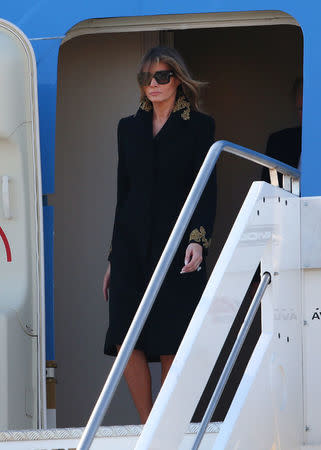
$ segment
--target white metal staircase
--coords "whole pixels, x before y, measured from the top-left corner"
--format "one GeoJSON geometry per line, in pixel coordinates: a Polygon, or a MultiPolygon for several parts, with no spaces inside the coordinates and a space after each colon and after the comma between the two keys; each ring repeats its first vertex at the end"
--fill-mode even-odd
{"type": "MultiPolygon", "coordinates": [[[[221,426],[211,424],[199,448],[204,449],[272,450],[320,449],[321,433],[318,426],[321,391],[311,386],[321,378],[321,367],[318,346],[320,341],[321,319],[318,315],[321,286],[321,202],[320,198],[306,199],[298,197],[299,187],[296,178],[297,172],[293,169],[285,183],[287,190],[262,182],[253,183],[187,330],[170,371],[158,396],[144,429],[134,427],[134,432],[122,437],[112,433],[122,433],[123,427],[100,428],[93,442],[83,437],[78,444],[79,449],[91,448],[132,449],[140,450],[153,449],[193,449],[196,430],[192,435],[190,421],[259,262],[263,273],[270,273],[271,282],[262,300],[262,332],[224,422],[221,426]]],[[[39,431],[37,440],[19,441],[15,432],[9,440],[8,433],[0,433],[0,449],[14,448],[43,449],[73,449],[78,441],[81,432],[79,428],[71,438],[69,429],[64,437],[53,439],[59,430],[39,431]],[[51,439],[44,439],[46,433],[52,433],[51,439]]],[[[94,436],[121,371],[116,363],[110,378],[116,377],[112,384],[105,384],[108,399],[102,394],[88,426],[94,436]]],[[[170,244],[185,227],[175,227],[173,233],[161,259],[168,268],[169,262],[167,251],[174,254],[176,249],[170,244]]],[[[163,279],[156,270],[143,301],[157,295],[157,283],[163,279]]],[[[265,157],[249,151],[250,159],[260,163],[265,157]]],[[[232,148],[232,143],[215,143],[218,155],[224,146],[232,148]]],[[[265,166],[281,168],[285,174],[288,169],[267,160],[265,166]]],[[[206,158],[203,169],[209,174],[213,167],[206,158]]],[[[187,224],[193,209],[188,207],[183,218],[187,224]]],[[[122,365],[126,365],[126,347],[124,342],[122,365]]],[[[148,314],[150,307],[143,304],[138,314],[143,310],[148,314]]],[[[129,336],[127,350],[136,343],[129,336]]],[[[28,432],[19,432],[24,440],[28,432]]],[[[234,146],[241,153],[244,149],[234,146]]]]}
{"type": "Polygon", "coordinates": [[[300,279],[300,199],[292,194],[262,182],[253,184],[243,205],[182,342],[172,367],[136,446],[136,450],[164,448],[174,449],[178,447],[185,429],[196,407],[255,271],[260,260],[262,261],[262,270],[272,274],[272,281],[262,302],[262,333],[213,448],[218,449],[270,449],[280,441],[284,442],[284,449],[296,449],[300,441],[299,435],[302,429],[302,362],[300,357],[301,329],[298,325],[301,316],[300,279]],[[275,308],[282,311],[291,308],[298,320],[289,327],[280,323],[274,316],[275,308]]]}

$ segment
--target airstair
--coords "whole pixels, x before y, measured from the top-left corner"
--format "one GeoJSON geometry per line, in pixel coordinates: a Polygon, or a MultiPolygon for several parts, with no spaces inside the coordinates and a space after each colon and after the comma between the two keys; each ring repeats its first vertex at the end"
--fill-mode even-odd
{"type": "Polygon", "coordinates": [[[211,147],[166,246],[121,349],[85,430],[72,429],[0,432],[0,449],[89,449],[191,449],[286,450],[321,449],[321,432],[318,425],[321,391],[317,388],[321,373],[319,342],[321,319],[319,304],[321,256],[321,198],[299,198],[299,171],[263,155],[225,141],[219,141],[211,147]],[[170,371],[158,396],[145,427],[99,427],[138,336],[142,328],[190,218],[219,156],[222,151],[227,151],[270,168],[271,184],[254,181],[244,202],[187,330],[170,371]],[[190,424],[191,418],[259,263],[261,264],[261,281],[201,424],[190,424]],[[262,312],[262,332],[223,424],[211,423],[211,418],[259,304],[262,312]],[[283,173],[283,188],[277,187],[278,179],[277,172],[283,173]]]}

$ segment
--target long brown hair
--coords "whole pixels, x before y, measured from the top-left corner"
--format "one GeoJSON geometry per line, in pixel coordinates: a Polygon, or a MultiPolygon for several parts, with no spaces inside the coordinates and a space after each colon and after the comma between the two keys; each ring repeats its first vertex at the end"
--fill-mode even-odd
{"type": "MultiPolygon", "coordinates": [[[[207,84],[193,79],[182,57],[175,49],[166,47],[153,47],[143,57],[139,67],[139,72],[141,72],[149,66],[156,63],[162,62],[169,65],[171,69],[175,74],[176,78],[180,80],[181,84],[178,88],[178,93],[180,89],[191,104],[192,109],[198,111],[199,109],[200,88],[207,84]]],[[[143,88],[141,86],[141,101],[147,100],[146,99],[143,88]]]]}

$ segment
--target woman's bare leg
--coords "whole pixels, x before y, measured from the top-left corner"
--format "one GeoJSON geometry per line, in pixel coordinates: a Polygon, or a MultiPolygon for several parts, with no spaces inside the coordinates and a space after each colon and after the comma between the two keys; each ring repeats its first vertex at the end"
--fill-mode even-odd
{"type": "MultiPolygon", "coordinates": [[[[134,349],[125,369],[124,374],[127,383],[135,405],[140,417],[142,424],[146,422],[152,407],[151,377],[150,371],[146,357],[143,351],[134,349]]],[[[121,346],[117,346],[118,352],[121,346]]]]}
{"type": "Polygon", "coordinates": [[[160,356],[161,366],[161,383],[162,385],[167,375],[170,368],[175,357],[175,355],[162,355],[160,356]]]}

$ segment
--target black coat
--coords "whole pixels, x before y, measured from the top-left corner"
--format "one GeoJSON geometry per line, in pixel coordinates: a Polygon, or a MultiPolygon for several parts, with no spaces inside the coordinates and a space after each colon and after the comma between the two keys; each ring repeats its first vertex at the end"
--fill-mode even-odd
{"type": "MultiPolygon", "coordinates": [[[[300,160],[301,150],[301,139],[302,127],[294,127],[281,130],[270,135],[267,144],[266,155],[285,163],[293,167],[297,168],[300,160]]],[[[269,170],[265,167],[262,172],[262,180],[270,183],[269,170]]],[[[281,176],[279,176],[279,183],[282,187],[281,176]]]]}
{"type": "MultiPolygon", "coordinates": [[[[121,344],[123,340],[156,265],[207,152],[214,140],[214,121],[210,116],[190,110],[190,104],[182,97],[177,100],[172,114],[157,135],[153,138],[152,125],[152,111],[147,111],[140,108],[135,115],[120,120],[118,127],[118,158],[117,202],[112,242],[110,296],[109,313],[109,325],[105,345],[105,353],[115,355],[115,345],[121,344]]],[[[188,242],[199,242],[205,249],[209,246],[215,212],[216,195],[215,174],[210,179],[179,247],[137,344],[136,348],[143,350],[151,361],[159,360],[159,356],[165,354],[175,354],[206,283],[205,261],[200,271],[187,274],[179,274],[184,264],[184,256],[188,242]]]]}

